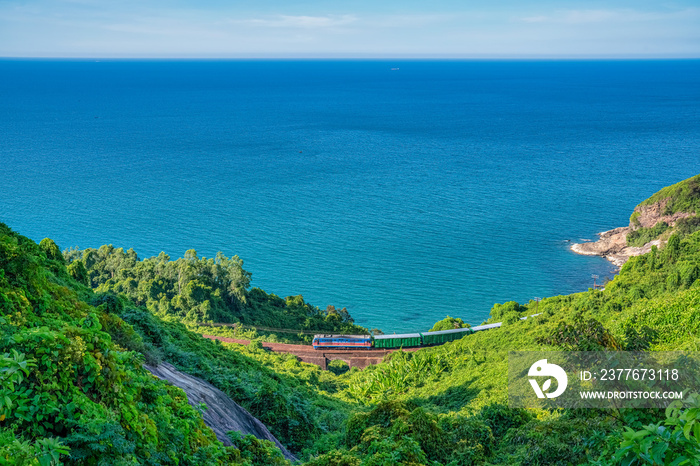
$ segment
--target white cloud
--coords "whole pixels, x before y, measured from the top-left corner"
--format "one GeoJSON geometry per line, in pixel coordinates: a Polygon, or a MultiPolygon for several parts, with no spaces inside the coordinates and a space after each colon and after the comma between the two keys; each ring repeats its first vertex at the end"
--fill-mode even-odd
{"type": "Polygon", "coordinates": [[[416,28],[437,25],[454,21],[461,15],[457,14],[453,14],[449,15],[445,14],[418,14],[405,15],[391,15],[377,16],[373,17],[368,20],[372,27],[403,28],[416,28]]]}
{"type": "Polygon", "coordinates": [[[357,17],[353,15],[337,15],[317,16],[295,15],[297,16],[287,15],[279,15],[272,18],[262,19],[234,20],[235,23],[244,23],[259,26],[275,28],[321,29],[347,25],[357,21],[357,17]]]}
{"type": "Polygon", "coordinates": [[[591,23],[607,21],[615,19],[617,20],[625,16],[623,13],[611,10],[573,10],[566,12],[563,18],[564,22],[572,24],[573,23],[591,23]]]}
{"type": "Polygon", "coordinates": [[[537,23],[546,22],[550,20],[551,19],[550,17],[539,15],[541,16],[536,16],[526,17],[520,18],[520,21],[530,23],[537,23]]]}

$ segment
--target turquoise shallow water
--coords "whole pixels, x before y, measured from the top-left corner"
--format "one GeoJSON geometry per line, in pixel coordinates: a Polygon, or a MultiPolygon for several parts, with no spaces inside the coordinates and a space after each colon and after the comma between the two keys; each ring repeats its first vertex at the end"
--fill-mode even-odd
{"type": "Polygon", "coordinates": [[[301,294],[312,304],[346,306],[359,324],[391,331],[422,330],[449,314],[477,324],[486,319],[492,303],[582,291],[592,285],[591,274],[612,275],[612,267],[603,259],[570,254],[567,240],[594,239],[597,232],[627,224],[633,206],[662,187],[700,172],[700,61],[549,62],[313,61],[5,61],[0,62],[0,220],[35,241],[50,236],[62,247],[96,247],[105,243],[134,248],[142,258],[163,251],[176,258],[192,247],[207,258],[219,251],[240,256],[253,276],[253,285],[280,295],[301,294]]]}

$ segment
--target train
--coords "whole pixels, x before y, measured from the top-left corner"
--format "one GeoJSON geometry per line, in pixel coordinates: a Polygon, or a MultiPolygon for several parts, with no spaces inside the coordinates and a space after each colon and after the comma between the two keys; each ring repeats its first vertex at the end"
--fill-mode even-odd
{"type": "MultiPolygon", "coordinates": [[[[471,333],[501,327],[502,321],[497,323],[485,324],[468,328],[464,328],[436,331],[400,334],[364,335],[314,335],[312,343],[314,349],[364,349],[369,350],[374,348],[381,349],[420,347],[438,345],[459,339],[471,333]]],[[[535,317],[541,314],[540,313],[522,317],[519,320],[525,320],[531,317],[535,317]]]]}
{"type": "Polygon", "coordinates": [[[476,331],[471,328],[462,328],[458,329],[420,333],[380,335],[314,335],[312,343],[314,349],[364,349],[369,350],[374,348],[381,349],[417,347],[436,345],[459,339],[466,335],[476,331]]]}

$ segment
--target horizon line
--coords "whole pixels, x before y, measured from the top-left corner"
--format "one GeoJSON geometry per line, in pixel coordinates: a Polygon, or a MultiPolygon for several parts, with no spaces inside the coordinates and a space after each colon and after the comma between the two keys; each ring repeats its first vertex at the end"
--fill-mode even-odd
{"type": "Polygon", "coordinates": [[[632,61],[647,60],[651,61],[676,60],[700,60],[700,55],[684,55],[670,56],[648,55],[509,55],[498,56],[435,55],[362,55],[358,54],[336,55],[314,55],[310,54],[288,55],[265,55],[251,54],[249,55],[213,56],[160,55],[146,56],[119,55],[115,56],[84,55],[48,56],[39,55],[35,56],[6,56],[0,55],[0,60],[112,60],[116,61],[125,60],[145,61],[150,60],[216,61],[237,60],[380,60],[434,60],[475,61],[623,61],[632,61]]]}

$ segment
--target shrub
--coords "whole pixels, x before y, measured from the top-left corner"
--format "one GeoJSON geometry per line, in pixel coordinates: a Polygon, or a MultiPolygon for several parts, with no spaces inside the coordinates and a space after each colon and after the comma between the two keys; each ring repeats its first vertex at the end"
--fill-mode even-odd
{"type": "Polygon", "coordinates": [[[433,327],[429,331],[429,332],[446,330],[450,330],[462,328],[468,328],[471,326],[468,324],[463,322],[462,318],[455,318],[448,316],[446,318],[439,321],[435,323],[433,327]]]}
{"type": "Polygon", "coordinates": [[[39,244],[40,249],[46,254],[47,259],[57,261],[64,263],[65,261],[63,256],[59,248],[53,240],[49,238],[44,238],[39,244]]]}
{"type": "Polygon", "coordinates": [[[495,304],[490,312],[490,317],[489,321],[496,322],[505,320],[509,317],[515,316],[519,318],[519,314],[527,310],[527,307],[519,305],[520,304],[514,301],[510,301],[503,304],[495,304]]]}
{"type": "Polygon", "coordinates": [[[570,323],[562,320],[552,335],[537,338],[537,343],[557,346],[567,351],[598,351],[607,349],[612,350],[620,349],[620,345],[605,327],[598,321],[592,318],[584,319],[583,314],[579,313],[574,317],[574,321],[570,323]]]}
{"type": "Polygon", "coordinates": [[[341,375],[349,371],[349,364],[342,360],[333,360],[327,366],[328,370],[337,375],[341,375]]]}
{"type": "Polygon", "coordinates": [[[626,242],[628,246],[640,247],[651,241],[656,239],[668,229],[669,225],[663,221],[657,223],[654,227],[648,228],[641,227],[631,231],[627,236],[626,242]]]}
{"type": "Polygon", "coordinates": [[[700,397],[696,394],[692,394],[684,402],[678,401],[673,402],[666,410],[666,420],[655,424],[650,424],[636,431],[627,426],[622,434],[622,441],[612,458],[601,460],[594,464],[601,466],[609,466],[621,464],[628,465],[667,465],[700,464],[700,397]]]}
{"type": "Polygon", "coordinates": [[[273,442],[266,440],[261,440],[250,434],[244,436],[239,432],[235,431],[231,431],[226,434],[231,440],[236,448],[240,451],[240,456],[243,461],[247,461],[254,466],[288,466],[291,464],[284,457],[282,453],[273,442]]]}
{"type": "Polygon", "coordinates": [[[491,405],[484,406],[478,414],[478,417],[483,420],[493,433],[494,437],[499,438],[503,437],[509,429],[519,427],[530,421],[533,416],[529,411],[522,409],[513,409],[501,404],[496,403],[491,405]]]}
{"type": "Polygon", "coordinates": [[[87,270],[83,265],[82,261],[75,261],[67,266],[67,271],[70,276],[79,283],[86,286],[89,286],[89,278],[87,270]]]}
{"type": "Polygon", "coordinates": [[[700,214],[680,219],[676,223],[675,228],[676,232],[683,236],[688,236],[696,231],[700,230],[700,214]]]}
{"type": "Polygon", "coordinates": [[[358,458],[343,450],[336,450],[312,459],[303,465],[308,466],[360,466],[362,461],[358,458]]]}
{"type": "Polygon", "coordinates": [[[624,330],[624,351],[648,351],[652,344],[656,342],[658,338],[658,332],[645,325],[637,330],[630,325],[627,325],[624,330]]]}

